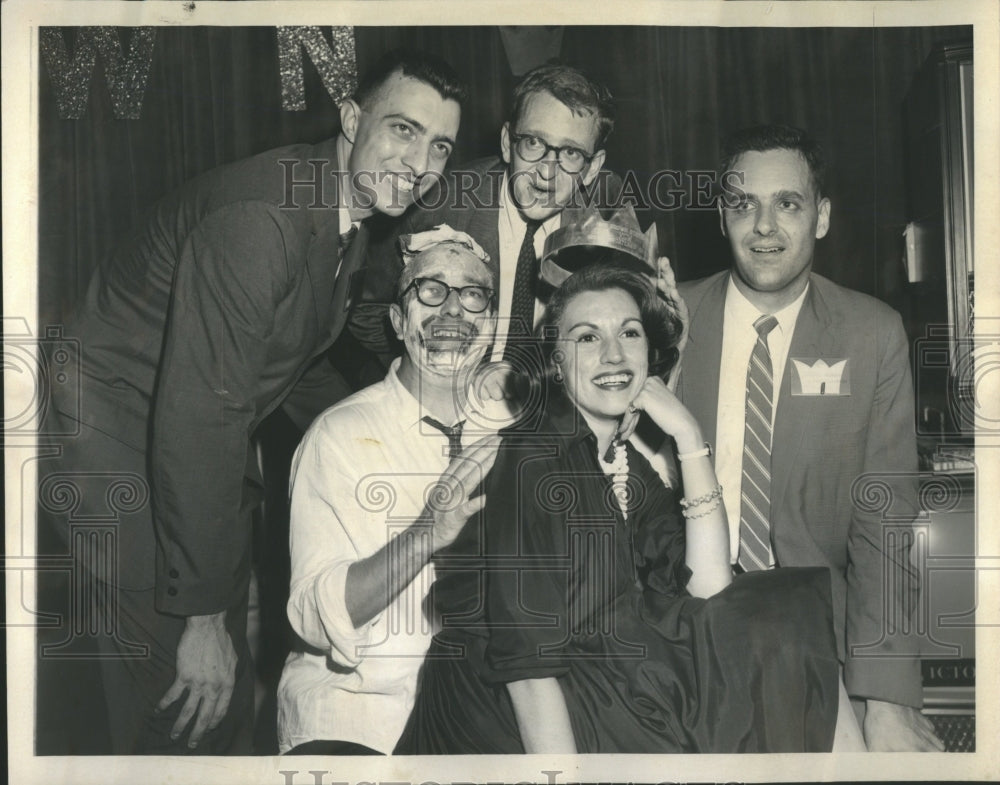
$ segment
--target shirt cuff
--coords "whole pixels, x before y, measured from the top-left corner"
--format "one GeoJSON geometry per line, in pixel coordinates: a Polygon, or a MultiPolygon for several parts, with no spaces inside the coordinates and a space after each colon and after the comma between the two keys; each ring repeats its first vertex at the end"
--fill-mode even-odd
{"type": "Polygon", "coordinates": [[[363,661],[365,648],[369,645],[372,626],[381,617],[381,613],[359,627],[355,627],[346,606],[346,582],[348,570],[352,563],[344,561],[333,565],[316,578],[312,589],[318,617],[331,659],[337,664],[344,667],[355,668],[363,661]]]}
{"type": "Polygon", "coordinates": [[[916,657],[899,656],[880,659],[874,658],[848,658],[845,663],[844,679],[847,690],[851,697],[863,699],[873,699],[920,709],[923,702],[920,662],[916,657]]]}

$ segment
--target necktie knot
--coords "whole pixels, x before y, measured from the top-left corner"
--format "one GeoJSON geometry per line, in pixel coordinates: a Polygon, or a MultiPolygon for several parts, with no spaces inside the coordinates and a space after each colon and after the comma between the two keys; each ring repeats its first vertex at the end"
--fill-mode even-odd
{"type": "Polygon", "coordinates": [[[342,255],[347,250],[357,233],[358,229],[357,224],[352,224],[349,230],[339,235],[339,249],[342,255]]]}
{"type": "Polygon", "coordinates": [[[754,321],[754,327],[760,337],[766,339],[769,334],[778,324],[778,320],[772,315],[763,315],[754,321]]]}
{"type": "Polygon", "coordinates": [[[449,459],[453,459],[459,456],[462,450],[461,439],[462,432],[465,420],[460,421],[453,426],[447,426],[430,416],[423,416],[422,421],[444,434],[448,438],[449,448],[449,459]]]}

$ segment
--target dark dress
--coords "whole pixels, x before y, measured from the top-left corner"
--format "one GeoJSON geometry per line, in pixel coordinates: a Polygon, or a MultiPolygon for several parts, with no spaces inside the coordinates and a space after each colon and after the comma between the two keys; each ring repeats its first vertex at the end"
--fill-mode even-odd
{"type": "Polygon", "coordinates": [[[425,662],[416,704],[395,752],[402,754],[524,753],[506,683],[519,679],[556,677],[565,697],[579,753],[765,752],[827,751],[832,744],[838,701],[838,666],[832,622],[829,575],[826,569],[784,569],[738,576],[730,587],[708,599],[691,598],[685,588],[690,572],[684,563],[684,523],[673,491],[666,489],[646,460],[629,446],[629,503],[626,521],[596,458],[596,439],[573,408],[555,405],[530,431],[508,432],[487,485],[485,515],[471,520],[453,546],[435,559],[438,576],[432,594],[442,625],[425,662]]]}

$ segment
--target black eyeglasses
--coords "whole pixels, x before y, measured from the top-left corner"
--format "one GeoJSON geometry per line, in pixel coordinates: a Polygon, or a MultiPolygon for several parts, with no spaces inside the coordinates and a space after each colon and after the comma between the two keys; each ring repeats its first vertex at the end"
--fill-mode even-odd
{"type": "Polygon", "coordinates": [[[415,289],[417,300],[427,306],[441,306],[454,290],[459,293],[459,300],[463,308],[470,313],[481,313],[487,308],[494,295],[494,290],[487,287],[472,285],[457,287],[453,287],[439,280],[431,278],[416,278],[400,293],[400,301],[411,289],[415,289]]]}
{"type": "Polygon", "coordinates": [[[556,146],[548,144],[543,138],[529,134],[523,134],[511,133],[511,138],[517,155],[523,160],[529,163],[533,163],[541,160],[551,151],[555,151],[558,164],[567,174],[575,174],[580,172],[584,167],[590,163],[594,156],[575,146],[556,146]]]}

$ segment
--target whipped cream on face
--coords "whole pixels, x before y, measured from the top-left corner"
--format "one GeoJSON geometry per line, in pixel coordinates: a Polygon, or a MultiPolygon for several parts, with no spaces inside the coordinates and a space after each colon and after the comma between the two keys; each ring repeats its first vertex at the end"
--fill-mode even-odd
{"type": "Polygon", "coordinates": [[[479,333],[478,328],[472,323],[465,321],[445,321],[432,323],[419,333],[419,341],[426,358],[428,365],[441,369],[445,368],[454,369],[465,363],[471,348],[475,346],[479,333]]]}
{"type": "Polygon", "coordinates": [[[447,321],[433,323],[421,333],[421,340],[426,345],[431,345],[439,343],[451,343],[458,341],[464,343],[478,334],[475,324],[465,321],[447,321]]]}

